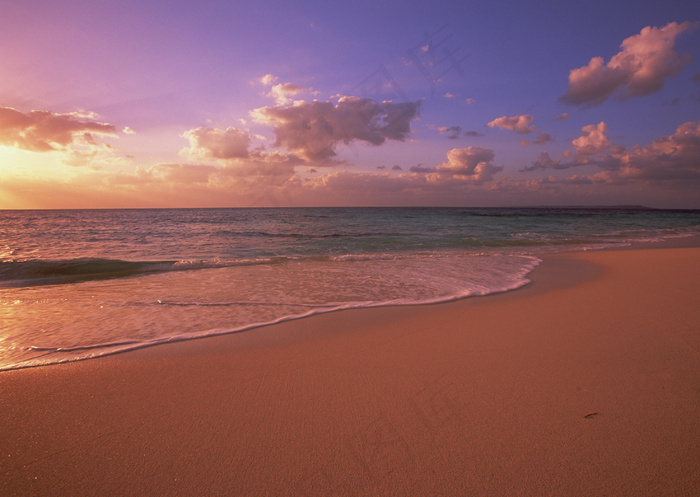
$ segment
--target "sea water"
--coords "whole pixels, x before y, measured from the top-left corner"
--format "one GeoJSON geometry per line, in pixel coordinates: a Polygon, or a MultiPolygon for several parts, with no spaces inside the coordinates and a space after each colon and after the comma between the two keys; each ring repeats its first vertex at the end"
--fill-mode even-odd
{"type": "Polygon", "coordinates": [[[557,251],[588,250],[700,234],[700,211],[675,211],[632,208],[263,208],[255,209],[207,209],[0,211],[0,371],[90,358],[167,342],[248,330],[268,324],[346,308],[433,303],[511,290],[529,283],[526,275],[538,265],[541,255],[557,251]]]}

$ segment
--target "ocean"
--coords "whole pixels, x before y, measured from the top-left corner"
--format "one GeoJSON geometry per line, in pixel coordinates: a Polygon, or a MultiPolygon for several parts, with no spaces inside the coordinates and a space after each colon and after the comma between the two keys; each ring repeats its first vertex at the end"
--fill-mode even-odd
{"type": "Polygon", "coordinates": [[[547,253],[598,249],[700,234],[700,211],[659,210],[619,207],[603,208],[277,208],[0,211],[0,370],[46,365],[91,358],[163,343],[254,329],[264,325],[347,308],[434,303],[511,290],[528,284],[527,276],[547,253]]]}

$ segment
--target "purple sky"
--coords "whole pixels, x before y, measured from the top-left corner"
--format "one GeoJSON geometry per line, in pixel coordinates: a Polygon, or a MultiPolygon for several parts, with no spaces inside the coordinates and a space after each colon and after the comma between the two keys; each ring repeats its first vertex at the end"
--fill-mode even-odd
{"type": "Polygon", "coordinates": [[[0,208],[396,205],[498,206],[640,204],[657,207],[700,208],[700,5],[689,1],[592,2],[426,2],[317,0],[300,2],[11,0],[4,2],[0,22],[0,208]]]}

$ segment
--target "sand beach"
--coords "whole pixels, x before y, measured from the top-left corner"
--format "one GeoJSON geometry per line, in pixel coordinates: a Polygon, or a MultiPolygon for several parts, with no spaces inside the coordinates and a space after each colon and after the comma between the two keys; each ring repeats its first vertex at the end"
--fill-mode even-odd
{"type": "Polygon", "coordinates": [[[98,359],[0,373],[0,495],[521,495],[700,495],[700,253],[697,237],[678,246],[550,255],[530,276],[534,283],[516,291],[434,305],[346,310],[235,334],[159,346],[98,359]]]}

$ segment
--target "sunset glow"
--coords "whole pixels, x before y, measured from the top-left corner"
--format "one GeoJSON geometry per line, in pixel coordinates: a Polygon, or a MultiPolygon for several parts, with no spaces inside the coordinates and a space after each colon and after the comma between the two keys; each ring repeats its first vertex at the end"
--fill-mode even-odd
{"type": "Polygon", "coordinates": [[[500,1],[477,6],[462,2],[333,2],[166,2],[155,0],[131,3],[61,0],[13,2],[3,7],[0,28],[0,209],[55,208],[418,205],[477,206],[518,205],[596,205],[639,204],[656,207],[700,208],[700,25],[700,8],[690,2],[641,2],[632,13],[624,2],[593,2],[583,11],[571,1],[537,7],[500,1]]]}

